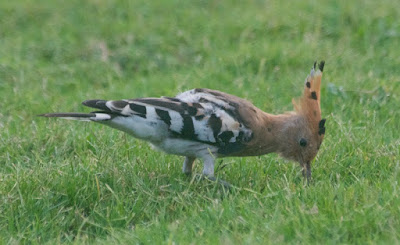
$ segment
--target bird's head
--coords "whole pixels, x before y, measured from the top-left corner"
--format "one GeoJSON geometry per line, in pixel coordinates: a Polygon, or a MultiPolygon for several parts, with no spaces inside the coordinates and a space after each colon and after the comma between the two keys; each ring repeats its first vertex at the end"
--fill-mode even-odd
{"type": "Polygon", "coordinates": [[[325,131],[325,121],[327,120],[321,118],[320,99],[320,89],[322,73],[324,66],[324,60],[316,68],[316,62],[305,82],[303,96],[298,101],[292,100],[296,112],[292,114],[291,120],[288,120],[285,126],[286,136],[288,137],[287,142],[281,154],[284,157],[299,162],[303,169],[303,175],[309,180],[311,177],[311,162],[317,154],[324,137],[325,131]]]}

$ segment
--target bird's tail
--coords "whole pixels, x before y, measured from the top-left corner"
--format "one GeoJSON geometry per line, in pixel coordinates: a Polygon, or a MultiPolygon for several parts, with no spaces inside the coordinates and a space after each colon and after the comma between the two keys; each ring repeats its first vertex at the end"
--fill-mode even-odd
{"type": "Polygon", "coordinates": [[[87,100],[82,103],[83,105],[97,109],[101,110],[88,113],[48,113],[39,115],[37,116],[48,117],[53,117],[72,120],[85,121],[91,121],[100,122],[109,120],[113,119],[114,116],[115,118],[115,114],[110,108],[106,106],[107,101],[105,100],[87,100]]]}
{"type": "Polygon", "coordinates": [[[37,116],[48,117],[55,117],[65,119],[83,121],[104,121],[109,120],[113,117],[111,115],[103,112],[93,112],[91,113],[48,113],[39,115],[37,116]]]}

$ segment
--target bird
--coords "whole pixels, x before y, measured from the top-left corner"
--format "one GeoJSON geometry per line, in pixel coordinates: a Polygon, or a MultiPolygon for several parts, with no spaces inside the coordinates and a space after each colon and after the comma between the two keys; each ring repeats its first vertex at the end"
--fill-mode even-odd
{"type": "Polygon", "coordinates": [[[276,115],[265,112],[255,106],[249,101],[230,94],[215,90],[203,88],[196,88],[179,94],[174,97],[165,97],[155,98],[151,97],[119,100],[107,100],[95,99],[82,102],[84,106],[90,107],[97,110],[89,113],[49,113],[38,115],[43,117],[58,118],[96,122],[122,131],[134,137],[148,142],[156,148],[167,153],[186,157],[183,162],[182,172],[191,175],[195,159],[203,160],[202,176],[215,180],[214,169],[216,159],[226,157],[243,157],[264,155],[270,153],[277,153],[284,158],[299,163],[302,169],[302,173],[307,181],[311,180],[311,163],[318,153],[325,134],[325,125],[326,119],[321,119],[320,98],[321,80],[325,62],[321,60],[320,64],[315,61],[310,73],[305,79],[302,97],[296,100],[292,99],[294,111],[276,115]]]}

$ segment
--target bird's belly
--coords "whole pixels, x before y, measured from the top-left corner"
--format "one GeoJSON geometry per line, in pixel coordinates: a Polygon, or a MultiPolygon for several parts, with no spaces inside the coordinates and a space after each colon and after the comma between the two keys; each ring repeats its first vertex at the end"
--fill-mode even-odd
{"type": "Polygon", "coordinates": [[[168,138],[159,143],[152,143],[154,147],[166,152],[166,153],[185,156],[198,157],[200,158],[206,155],[212,155],[217,157],[217,147],[199,142],[181,139],[168,138]]]}
{"type": "Polygon", "coordinates": [[[168,135],[168,129],[166,124],[161,121],[153,120],[149,120],[142,118],[138,116],[132,116],[128,117],[116,117],[112,120],[103,122],[105,124],[111,127],[118,129],[127,133],[133,136],[133,137],[152,142],[163,141],[168,135]]]}

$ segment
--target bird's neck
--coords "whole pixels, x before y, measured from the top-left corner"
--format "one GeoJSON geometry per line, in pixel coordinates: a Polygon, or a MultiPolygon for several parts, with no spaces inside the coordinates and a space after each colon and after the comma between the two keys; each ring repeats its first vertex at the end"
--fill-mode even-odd
{"type": "Polygon", "coordinates": [[[256,150],[255,155],[261,155],[274,152],[277,153],[281,153],[282,151],[293,136],[293,131],[296,127],[295,126],[299,119],[299,115],[295,113],[288,113],[276,115],[270,114],[263,112],[261,118],[261,127],[259,127],[255,133],[256,138],[254,142],[254,149],[256,150]]]}

